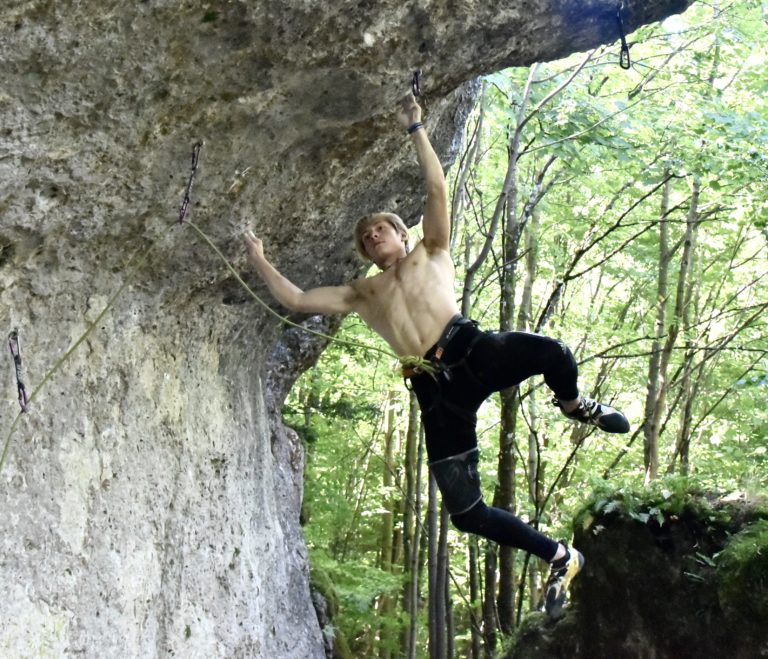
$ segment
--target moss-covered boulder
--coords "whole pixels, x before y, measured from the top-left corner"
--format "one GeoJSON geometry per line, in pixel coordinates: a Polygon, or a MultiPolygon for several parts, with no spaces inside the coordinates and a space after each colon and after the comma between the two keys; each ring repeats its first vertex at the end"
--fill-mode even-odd
{"type": "Polygon", "coordinates": [[[633,492],[625,490],[595,494],[574,521],[574,544],[586,555],[586,567],[573,586],[572,605],[566,616],[555,624],[542,615],[533,615],[522,625],[508,659],[548,658],[589,659],[674,659],[703,658],[756,659],[768,656],[768,505],[741,499],[728,501],[712,494],[685,489],[677,485],[659,485],[653,491],[633,492]]]}

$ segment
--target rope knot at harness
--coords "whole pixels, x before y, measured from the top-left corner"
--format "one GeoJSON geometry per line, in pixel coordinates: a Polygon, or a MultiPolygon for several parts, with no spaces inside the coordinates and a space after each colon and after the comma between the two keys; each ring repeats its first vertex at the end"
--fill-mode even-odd
{"type": "Polygon", "coordinates": [[[398,360],[403,370],[404,377],[409,377],[423,373],[427,373],[434,376],[438,370],[437,366],[430,360],[423,357],[415,356],[400,356],[398,360]]]}

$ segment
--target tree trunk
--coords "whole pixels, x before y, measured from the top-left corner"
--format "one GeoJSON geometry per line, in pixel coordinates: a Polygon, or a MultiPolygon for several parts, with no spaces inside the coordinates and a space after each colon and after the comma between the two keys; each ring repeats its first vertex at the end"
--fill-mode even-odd
{"type": "Polygon", "coordinates": [[[656,301],[657,299],[654,338],[651,347],[646,388],[646,398],[643,428],[644,440],[644,462],[646,473],[655,473],[658,467],[658,439],[660,414],[657,410],[661,380],[661,346],[666,324],[666,311],[668,292],[668,281],[670,260],[668,211],[671,186],[671,179],[668,178],[663,188],[659,226],[659,250],[656,301]]]}
{"type": "Polygon", "coordinates": [[[451,659],[448,652],[449,638],[449,632],[452,627],[450,600],[450,592],[449,576],[450,564],[447,539],[450,522],[448,512],[444,504],[440,504],[439,531],[437,554],[435,597],[436,603],[436,619],[440,622],[437,632],[439,652],[437,656],[441,659],[451,659]]]}
{"type": "MultiPolygon", "coordinates": [[[[395,499],[393,495],[394,487],[394,457],[397,440],[396,392],[390,392],[386,400],[384,416],[384,435],[382,484],[384,493],[383,508],[381,519],[379,568],[385,572],[392,572],[394,547],[394,525],[395,499]]],[[[394,598],[389,594],[381,594],[378,604],[379,624],[378,636],[379,650],[378,655],[380,659],[390,659],[394,640],[391,636],[391,617],[395,604],[394,598]]]]}
{"type": "Polygon", "coordinates": [[[347,490],[347,499],[354,499],[355,503],[351,522],[347,529],[339,529],[339,534],[332,543],[332,554],[339,562],[344,562],[350,549],[350,545],[357,532],[357,526],[366,497],[368,485],[371,481],[373,468],[370,449],[365,451],[356,474],[350,474],[347,490]]]}
{"type": "MultiPolygon", "coordinates": [[[[446,622],[445,645],[445,659],[453,659],[455,655],[455,638],[456,634],[453,605],[451,594],[450,563],[447,548],[447,538],[445,545],[445,562],[444,593],[446,622]]],[[[443,526],[447,529],[449,523],[447,510],[443,510],[443,526]]]]}
{"type": "MultiPolygon", "coordinates": [[[[686,340],[683,367],[680,385],[682,405],[680,419],[680,425],[674,454],[670,464],[670,470],[674,469],[675,459],[679,460],[680,472],[687,475],[689,470],[689,451],[693,421],[693,409],[696,393],[696,389],[693,375],[695,368],[695,346],[690,334],[692,330],[690,321],[694,303],[700,288],[700,278],[689,276],[682,314],[682,329],[686,340]]],[[[700,224],[698,213],[689,213],[686,226],[686,241],[690,241],[690,263],[689,268],[692,273],[695,269],[697,238],[700,224]]],[[[694,195],[698,201],[699,189],[699,183],[698,178],[694,184],[694,195]]]]}
{"type": "Polygon", "coordinates": [[[479,567],[478,537],[474,535],[468,539],[470,596],[471,606],[470,614],[471,624],[471,659],[480,659],[481,654],[481,630],[478,625],[482,619],[481,596],[481,589],[479,567]]]}
{"type": "Polygon", "coordinates": [[[648,453],[646,461],[646,484],[658,476],[658,457],[659,429],[669,387],[667,380],[668,368],[680,330],[686,303],[686,294],[687,284],[690,273],[693,254],[695,234],[695,228],[698,223],[698,204],[700,189],[700,179],[695,178],[692,185],[692,192],[685,233],[676,290],[674,316],[667,332],[667,337],[662,350],[660,360],[658,393],[653,413],[653,425],[655,432],[654,442],[648,447],[648,453]]]}
{"type": "Polygon", "coordinates": [[[379,558],[379,567],[384,571],[391,571],[393,549],[394,503],[393,491],[394,487],[394,456],[396,440],[396,425],[395,394],[390,392],[386,400],[384,419],[382,480],[384,495],[382,503],[381,529],[380,534],[381,552],[379,558]]]}
{"type": "MultiPolygon", "coordinates": [[[[523,225],[517,215],[517,162],[525,113],[533,80],[538,67],[534,66],[530,70],[509,149],[509,162],[503,193],[506,197],[506,219],[503,235],[503,259],[501,275],[500,326],[501,331],[511,331],[514,327],[514,314],[517,258],[523,225]]],[[[494,497],[493,505],[514,513],[516,504],[515,484],[516,454],[514,448],[518,405],[517,386],[501,392],[501,418],[499,439],[498,484],[494,497]]],[[[502,632],[510,635],[514,630],[514,601],[515,593],[514,550],[510,547],[499,547],[499,590],[497,598],[498,619],[502,632]]]]}
{"type": "Polygon", "coordinates": [[[405,650],[405,656],[409,659],[415,659],[415,652],[418,605],[418,562],[421,509],[420,490],[420,454],[419,449],[420,421],[418,403],[413,392],[409,392],[409,416],[406,443],[404,472],[405,476],[405,503],[403,511],[403,554],[404,570],[403,593],[403,608],[408,620],[408,625],[403,629],[404,637],[401,645],[405,650]]]}
{"type": "MultiPolygon", "coordinates": [[[[673,472],[676,459],[679,460],[681,473],[687,475],[689,468],[689,451],[692,428],[693,407],[695,395],[692,374],[694,367],[695,354],[693,344],[689,336],[691,303],[699,288],[699,281],[692,277],[688,287],[687,297],[683,311],[683,331],[686,338],[686,346],[681,383],[681,393],[683,404],[681,411],[680,426],[676,443],[675,451],[668,470],[673,472]]],[[[708,80],[710,96],[714,91],[721,60],[721,37],[719,29],[715,35],[712,63],[708,80]]],[[[690,235],[691,249],[691,271],[696,253],[696,240],[699,224],[698,213],[689,213],[687,224],[687,231],[686,240],[690,235]]],[[[715,0],[712,7],[715,18],[720,11],[719,2],[715,0]]],[[[698,199],[699,181],[698,176],[694,183],[694,193],[698,199]]]]}
{"type": "MultiPolygon", "coordinates": [[[[516,419],[519,402],[517,398],[517,386],[501,392],[501,427],[498,472],[499,483],[494,496],[493,505],[514,513],[516,508],[516,491],[515,474],[517,459],[515,448],[516,419]]],[[[498,563],[499,573],[498,582],[497,609],[499,625],[504,634],[511,634],[515,627],[515,549],[507,546],[498,546],[498,563]]]]}
{"type": "Polygon", "coordinates": [[[496,544],[486,540],[485,547],[485,590],[483,602],[483,628],[485,659],[492,659],[495,653],[497,642],[498,617],[495,605],[495,598],[497,582],[497,563],[496,544]]]}
{"type": "MultiPolygon", "coordinates": [[[[517,331],[530,331],[533,320],[532,306],[533,294],[533,286],[537,275],[538,261],[538,233],[540,225],[540,215],[538,207],[529,203],[525,206],[531,218],[526,223],[526,256],[525,260],[526,270],[522,296],[517,321],[517,331]]],[[[529,501],[536,513],[536,519],[540,517],[543,504],[544,466],[540,459],[541,451],[537,429],[537,409],[536,388],[530,387],[527,398],[528,446],[528,485],[529,501]]],[[[539,590],[539,562],[531,559],[528,563],[528,577],[531,609],[537,609],[538,605],[536,594],[539,590]]],[[[526,578],[523,573],[520,578],[526,578]]]]}
{"type": "Polygon", "coordinates": [[[476,168],[482,155],[481,148],[484,123],[485,105],[487,82],[483,81],[477,105],[479,109],[477,122],[470,138],[468,146],[461,161],[459,171],[456,177],[452,198],[451,217],[451,228],[450,251],[454,252],[457,240],[463,220],[468,193],[466,188],[470,173],[476,168]]]}
{"type": "Polygon", "coordinates": [[[428,540],[429,606],[428,626],[429,630],[429,653],[430,659],[444,659],[445,645],[444,640],[445,620],[444,591],[442,587],[443,577],[439,572],[440,565],[439,554],[439,518],[437,488],[434,478],[430,473],[429,485],[428,528],[429,540],[428,540]]]}

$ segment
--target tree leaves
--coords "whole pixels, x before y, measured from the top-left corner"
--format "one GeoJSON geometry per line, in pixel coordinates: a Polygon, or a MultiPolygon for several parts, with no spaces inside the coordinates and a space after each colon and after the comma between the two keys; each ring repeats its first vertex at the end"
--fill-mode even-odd
{"type": "MultiPolygon", "coordinates": [[[[531,316],[545,320],[544,331],[566,341],[578,357],[582,390],[624,410],[633,425],[631,438],[593,434],[555,487],[546,510],[538,511],[526,453],[535,447],[546,491],[584,432],[541,402],[544,384],[538,379],[523,383],[513,450],[518,451],[518,514],[538,517],[547,533],[567,536],[570,517],[603,472],[610,478],[591,515],[623,510],[641,524],[664,525],[686,502],[679,481],[659,481],[652,503],[637,504],[629,492],[643,483],[644,465],[641,437],[648,364],[655,350],[657,309],[666,308],[668,321],[657,336],[662,344],[674,332],[665,379],[666,399],[660,421],[661,469],[682,470],[681,443],[688,442],[685,470],[702,486],[764,491],[768,485],[768,408],[764,405],[768,372],[768,330],[764,274],[768,271],[768,108],[767,29],[757,2],[728,3],[712,20],[713,7],[696,4],[678,20],[676,31],[649,25],[636,33],[632,72],[619,71],[613,51],[596,54],[577,78],[537,111],[523,127],[514,191],[504,210],[536,245],[538,260],[531,289],[531,316]],[[696,223],[696,240],[680,300],[688,321],[676,316],[677,287],[691,222],[696,223]],[[662,222],[669,237],[669,279],[666,297],[656,298],[662,222]],[[667,210],[661,209],[662,181],[671,176],[667,210]],[[693,189],[699,190],[697,211],[690,217],[693,189]],[[539,230],[533,235],[532,212],[538,213],[539,230]]],[[[389,575],[376,573],[381,515],[396,488],[381,485],[383,411],[389,392],[400,384],[391,364],[333,346],[293,390],[285,413],[312,443],[305,494],[311,512],[306,530],[313,557],[329,563],[346,590],[342,611],[354,633],[373,629],[371,601],[394,587],[389,575]]],[[[488,75],[481,145],[463,188],[467,198],[456,238],[457,281],[462,281],[464,263],[472,264],[483,246],[507,168],[511,135],[516,126],[529,70],[519,69],[488,75]]],[[[504,232],[500,230],[473,281],[470,314],[494,330],[499,319],[499,275],[516,265],[504,262],[504,232]]],[[[566,80],[585,57],[538,65],[529,106],[534,108],[566,80]]],[[[497,455],[498,406],[493,399],[480,412],[480,442],[486,456],[497,455]]],[[[495,476],[493,459],[481,462],[485,490],[491,496],[495,476]]],[[[348,318],[341,331],[357,338],[364,331],[359,322],[348,318]]],[[[515,302],[522,300],[522,281],[515,281],[515,302]]],[[[455,534],[451,544],[460,549],[467,538],[455,534]]],[[[464,580],[464,567],[456,566],[456,579],[464,580]]]]}

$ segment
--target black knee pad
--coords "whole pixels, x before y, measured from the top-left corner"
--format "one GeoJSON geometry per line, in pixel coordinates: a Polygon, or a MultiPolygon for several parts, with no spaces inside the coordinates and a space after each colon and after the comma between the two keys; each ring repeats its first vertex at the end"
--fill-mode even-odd
{"type": "Polygon", "coordinates": [[[482,499],[479,474],[477,468],[479,457],[479,450],[475,448],[469,451],[432,462],[429,466],[438,486],[447,509],[451,516],[460,515],[468,511],[482,499]]]}

